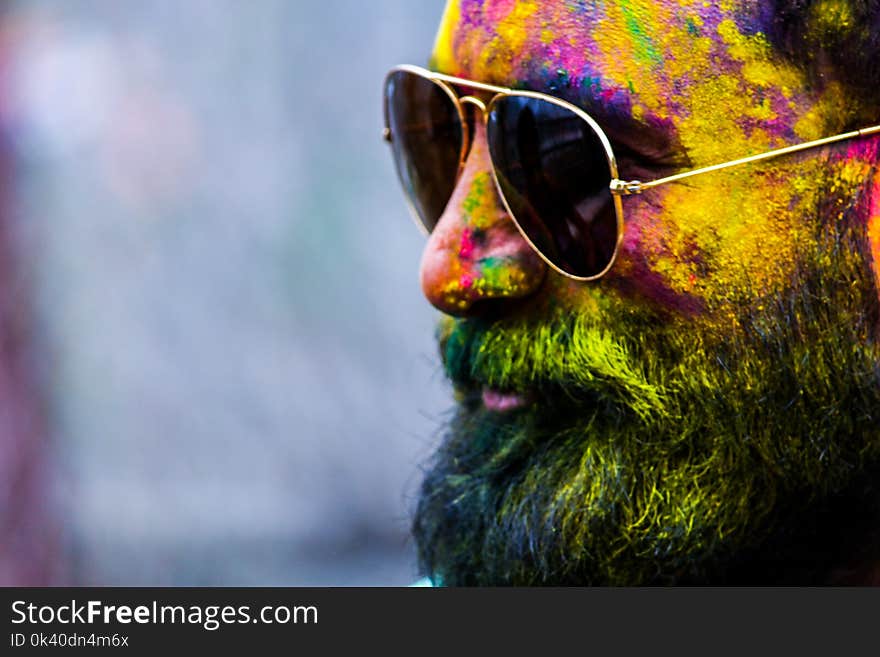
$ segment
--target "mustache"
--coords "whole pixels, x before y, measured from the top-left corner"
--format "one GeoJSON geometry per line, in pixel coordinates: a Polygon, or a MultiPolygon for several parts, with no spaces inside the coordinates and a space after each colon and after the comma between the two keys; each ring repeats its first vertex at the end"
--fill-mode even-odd
{"type": "Polygon", "coordinates": [[[602,404],[633,413],[643,420],[647,420],[668,406],[669,389],[662,368],[648,367],[638,340],[629,339],[625,332],[612,330],[585,314],[557,313],[552,316],[538,319],[507,318],[493,321],[476,319],[446,319],[437,330],[440,352],[446,374],[458,391],[466,397],[486,387],[520,393],[535,392],[544,398],[591,405],[602,404]]]}
{"type": "Polygon", "coordinates": [[[775,402],[785,409],[809,399],[821,400],[829,382],[846,381],[855,372],[875,386],[880,384],[880,340],[876,337],[880,319],[880,302],[863,232],[856,223],[825,226],[813,253],[807,255],[792,274],[786,287],[774,292],[732,298],[722,314],[708,314],[705,322],[679,322],[657,309],[628,307],[597,312],[558,308],[539,312],[525,306],[514,315],[463,319],[445,318],[437,332],[444,369],[464,402],[477,399],[485,387],[513,393],[537,393],[542,409],[587,411],[596,410],[609,421],[638,418],[644,426],[666,422],[670,417],[686,420],[703,411],[714,413],[722,407],[732,420],[741,418],[742,409],[775,402]],[[731,308],[736,308],[736,331],[731,331],[727,317],[731,308]]]}

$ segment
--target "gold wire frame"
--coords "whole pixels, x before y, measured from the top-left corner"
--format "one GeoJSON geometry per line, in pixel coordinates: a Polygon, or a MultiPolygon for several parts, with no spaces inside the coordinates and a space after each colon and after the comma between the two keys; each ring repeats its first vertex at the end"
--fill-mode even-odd
{"type": "MultiPolygon", "coordinates": [[[[611,175],[609,190],[612,196],[617,220],[618,233],[614,251],[607,266],[597,274],[585,277],[572,274],[563,270],[546,257],[523,230],[510,207],[501,188],[494,161],[492,167],[492,177],[505,208],[521,235],[546,264],[559,273],[574,280],[589,281],[601,278],[610,270],[617,258],[624,231],[624,223],[621,197],[641,193],[645,190],[698,175],[765,160],[830,144],[880,133],[880,125],[871,126],[816,140],[808,141],[777,149],[648,181],[631,180],[627,181],[619,179],[615,156],[608,137],[594,119],[580,108],[567,101],[541,92],[511,89],[438,73],[414,65],[400,65],[391,69],[385,79],[385,89],[389,79],[394,73],[403,71],[416,75],[437,85],[446,93],[454,104],[462,127],[462,143],[460,153],[458,176],[463,169],[470,142],[469,129],[463,107],[466,102],[480,109],[484,123],[488,123],[489,116],[496,101],[505,96],[516,96],[539,99],[569,110],[586,122],[599,138],[605,152],[611,175]],[[487,104],[472,95],[458,96],[453,89],[453,85],[494,94],[487,104]]],[[[387,94],[384,94],[384,108],[385,126],[382,137],[389,142],[393,139],[388,120],[387,94]]],[[[427,229],[408,195],[407,202],[419,226],[427,234],[427,229]]]]}
{"type": "MultiPolygon", "coordinates": [[[[612,180],[617,180],[618,176],[616,161],[609,140],[593,118],[576,106],[562,99],[538,92],[510,89],[432,72],[418,66],[402,65],[393,68],[386,76],[386,88],[388,80],[394,73],[403,71],[414,74],[439,86],[454,103],[462,129],[462,142],[460,151],[458,176],[464,167],[471,137],[463,106],[470,103],[480,110],[484,123],[487,124],[493,104],[502,97],[515,96],[539,99],[564,108],[572,112],[587,123],[598,137],[604,149],[612,180]],[[494,94],[488,104],[472,95],[458,96],[450,85],[464,86],[472,90],[486,92],[494,94]]],[[[612,194],[617,230],[614,250],[606,266],[596,274],[589,276],[578,276],[561,268],[545,255],[521,226],[503,193],[494,162],[491,170],[493,181],[507,213],[523,238],[545,263],[555,271],[569,278],[580,281],[591,281],[603,277],[613,265],[616,260],[624,233],[623,212],[620,194],[612,194]]],[[[407,201],[411,214],[424,233],[429,232],[408,194],[407,201]]],[[[382,138],[390,142],[393,138],[389,127],[387,99],[386,94],[384,107],[385,125],[382,138]]]]}

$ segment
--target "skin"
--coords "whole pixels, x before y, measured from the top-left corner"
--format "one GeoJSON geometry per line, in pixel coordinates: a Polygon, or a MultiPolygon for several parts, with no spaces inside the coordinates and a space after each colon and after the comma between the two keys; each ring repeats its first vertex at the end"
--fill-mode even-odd
{"type": "MultiPolygon", "coordinates": [[[[480,124],[453,196],[425,246],[420,278],[427,299],[446,315],[439,332],[444,363],[458,394],[459,410],[424,485],[415,527],[423,569],[438,582],[467,583],[825,582],[844,571],[870,581],[880,555],[836,551],[816,565],[791,547],[795,541],[822,551],[828,509],[875,469],[880,448],[870,413],[880,401],[874,376],[880,219],[879,139],[864,139],[702,176],[624,199],[625,231],[618,259],[610,273],[593,283],[575,282],[548,268],[517,232],[492,184],[485,135],[480,124]],[[775,578],[753,563],[801,564],[775,578]],[[808,533],[793,540],[792,524],[808,533]]],[[[829,70],[813,76],[776,53],[767,35],[768,18],[761,2],[451,0],[445,12],[430,61],[434,70],[463,78],[550,93],[582,107],[596,119],[622,154],[618,163],[622,178],[648,180],[874,124],[880,117],[829,70]]],[[[846,2],[823,2],[805,20],[809,38],[852,29],[853,17],[846,2]]]]}

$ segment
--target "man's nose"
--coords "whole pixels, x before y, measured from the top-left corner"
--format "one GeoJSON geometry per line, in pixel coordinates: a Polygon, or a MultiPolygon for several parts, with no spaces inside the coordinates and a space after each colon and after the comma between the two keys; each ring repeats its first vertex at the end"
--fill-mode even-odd
{"type": "Polygon", "coordinates": [[[477,116],[472,143],[464,168],[445,210],[430,236],[421,261],[421,283],[424,294],[433,305],[445,313],[458,316],[477,315],[487,299],[518,299],[534,293],[543,282],[547,266],[521,235],[506,210],[493,182],[484,122],[477,116]]]}

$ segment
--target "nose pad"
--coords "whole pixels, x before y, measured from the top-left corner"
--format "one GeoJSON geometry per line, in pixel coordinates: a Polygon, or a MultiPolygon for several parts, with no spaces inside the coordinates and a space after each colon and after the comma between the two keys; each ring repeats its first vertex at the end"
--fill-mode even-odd
{"type": "MultiPolygon", "coordinates": [[[[424,294],[433,305],[447,314],[464,317],[478,314],[485,300],[519,299],[533,294],[540,286],[546,274],[547,266],[522,237],[505,208],[492,178],[485,122],[478,116],[474,122],[470,149],[458,181],[444,212],[431,234],[423,254],[420,271],[421,283],[424,294]]],[[[480,103],[483,113],[486,107],[480,103]]]]}

